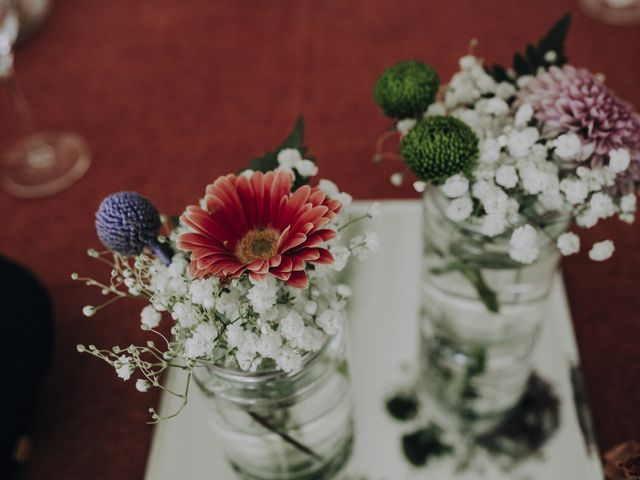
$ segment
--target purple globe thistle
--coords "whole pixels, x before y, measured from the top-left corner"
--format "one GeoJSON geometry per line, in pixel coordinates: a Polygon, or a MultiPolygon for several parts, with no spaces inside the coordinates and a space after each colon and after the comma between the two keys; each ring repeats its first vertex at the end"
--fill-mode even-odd
{"type": "Polygon", "coordinates": [[[518,104],[528,103],[533,107],[536,119],[541,123],[544,133],[551,135],[568,132],[574,132],[581,137],[585,145],[592,146],[595,154],[601,159],[614,149],[627,148],[633,160],[640,160],[640,121],[638,115],[629,104],[621,100],[595,75],[584,69],[578,69],[567,64],[560,68],[552,67],[533,78],[518,94],[518,104]]]}
{"type": "Polygon", "coordinates": [[[157,244],[156,237],[161,225],[159,213],[153,204],[147,199],[138,193],[125,191],[111,194],[102,201],[96,214],[95,224],[98,237],[105,246],[111,250],[126,256],[139,255],[146,245],[153,246],[157,244]]]}

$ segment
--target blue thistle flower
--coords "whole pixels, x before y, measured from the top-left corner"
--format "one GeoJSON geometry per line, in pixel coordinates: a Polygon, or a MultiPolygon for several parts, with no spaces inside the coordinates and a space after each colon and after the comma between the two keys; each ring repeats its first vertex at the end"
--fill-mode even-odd
{"type": "Polygon", "coordinates": [[[111,194],[102,201],[97,211],[95,224],[98,237],[103,244],[111,250],[126,256],[139,255],[147,244],[153,247],[157,243],[156,237],[161,225],[160,217],[157,209],[150,201],[138,193],[125,191],[111,194]]]}

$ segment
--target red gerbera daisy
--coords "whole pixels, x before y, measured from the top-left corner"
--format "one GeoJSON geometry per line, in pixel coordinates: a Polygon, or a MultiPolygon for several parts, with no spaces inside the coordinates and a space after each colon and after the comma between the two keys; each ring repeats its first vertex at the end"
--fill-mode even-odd
{"type": "Polygon", "coordinates": [[[341,208],[340,202],[330,198],[316,188],[304,186],[292,192],[292,176],[286,172],[254,172],[250,178],[231,174],[219,178],[206,188],[205,202],[206,209],[190,205],[180,220],[194,231],[181,234],[178,239],[178,247],[191,252],[190,274],[198,278],[212,276],[237,278],[247,271],[253,280],[262,280],[266,274],[270,274],[292,286],[303,288],[308,287],[308,278],[305,269],[306,262],[329,264],[333,262],[332,254],[320,245],[336,236],[336,230],[324,228],[341,208]]]}

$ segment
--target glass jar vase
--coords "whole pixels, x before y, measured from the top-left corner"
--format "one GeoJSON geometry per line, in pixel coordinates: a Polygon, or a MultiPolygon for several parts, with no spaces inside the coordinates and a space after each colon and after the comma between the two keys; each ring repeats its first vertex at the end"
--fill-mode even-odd
{"type": "Polygon", "coordinates": [[[252,373],[211,365],[195,368],[194,375],[196,382],[204,393],[214,428],[218,435],[227,458],[239,478],[254,480],[286,480],[329,479],[342,469],[352,454],[353,426],[349,376],[346,355],[346,332],[342,330],[328,340],[320,351],[307,357],[302,369],[296,372],[269,371],[252,373]]]}
{"type": "Polygon", "coordinates": [[[539,233],[536,247],[541,251],[536,261],[525,266],[509,257],[509,242],[512,230],[493,238],[482,235],[480,225],[475,221],[453,222],[447,218],[445,211],[448,201],[439,188],[431,187],[425,193],[423,199],[423,266],[421,332],[421,383],[433,413],[444,423],[464,430],[481,432],[495,425],[521,398],[531,372],[531,357],[546,313],[550,286],[558,265],[559,255],[553,239],[567,229],[568,221],[557,214],[550,216],[536,216],[536,227],[545,233],[539,233]]]}

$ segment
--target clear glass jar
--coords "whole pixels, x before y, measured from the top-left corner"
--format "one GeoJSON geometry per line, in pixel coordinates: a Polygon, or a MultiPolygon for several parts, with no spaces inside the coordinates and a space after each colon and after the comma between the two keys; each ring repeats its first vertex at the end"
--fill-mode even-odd
{"type": "Polygon", "coordinates": [[[421,342],[421,381],[432,410],[443,422],[479,432],[494,425],[522,397],[531,369],[531,356],[545,315],[551,282],[558,266],[559,254],[552,239],[567,228],[568,222],[557,215],[548,218],[536,217],[548,235],[538,235],[539,258],[533,263],[526,266],[511,259],[508,252],[511,231],[493,239],[480,234],[480,225],[471,221],[459,223],[452,222],[445,215],[447,200],[439,189],[431,187],[425,192],[423,203],[423,263],[421,342]]]}
{"type": "Polygon", "coordinates": [[[301,371],[290,373],[275,371],[250,373],[212,365],[194,369],[194,378],[206,397],[214,428],[220,437],[227,459],[240,478],[254,480],[278,480],[329,479],[342,469],[352,454],[353,426],[349,376],[346,355],[346,332],[342,330],[330,338],[320,352],[308,356],[301,371]]]}

